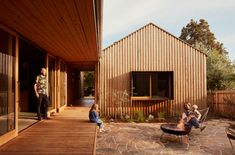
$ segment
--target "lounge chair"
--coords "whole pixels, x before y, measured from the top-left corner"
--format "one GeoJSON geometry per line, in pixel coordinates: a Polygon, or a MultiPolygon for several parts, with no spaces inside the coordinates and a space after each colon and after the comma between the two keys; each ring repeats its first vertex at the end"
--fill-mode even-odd
{"type": "MultiPolygon", "coordinates": [[[[185,131],[175,129],[177,128],[177,124],[175,123],[170,123],[172,124],[166,123],[164,125],[163,123],[160,127],[162,131],[162,135],[160,137],[161,140],[164,134],[165,133],[166,133],[178,136],[179,137],[181,137],[181,142],[182,140],[182,136],[187,136],[189,140],[190,138],[189,139],[189,134],[191,130],[192,129],[183,130],[185,131]],[[173,128],[172,129],[168,126],[173,126],[173,128]]],[[[199,121],[199,123],[201,123],[205,122],[206,119],[209,111],[209,107],[208,107],[204,109],[200,109],[199,112],[201,113],[201,117],[199,121]]],[[[204,128],[205,130],[205,127],[204,128]]]]}
{"type": "Polygon", "coordinates": [[[200,117],[199,123],[203,123],[206,119],[209,111],[209,107],[206,107],[208,108],[198,110],[201,114],[201,119],[200,117]]]}
{"type": "Polygon", "coordinates": [[[233,145],[231,141],[231,140],[235,140],[235,130],[228,127],[225,129],[225,131],[226,133],[230,143],[232,147],[233,150],[233,145]]]}

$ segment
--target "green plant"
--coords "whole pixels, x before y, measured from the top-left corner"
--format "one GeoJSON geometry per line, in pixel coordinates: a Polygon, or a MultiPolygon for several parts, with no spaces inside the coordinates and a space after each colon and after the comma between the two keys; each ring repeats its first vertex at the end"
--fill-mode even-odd
{"type": "Polygon", "coordinates": [[[99,113],[99,118],[104,122],[106,119],[104,116],[99,113]]]}
{"type": "Polygon", "coordinates": [[[94,71],[85,71],[84,74],[84,90],[85,96],[93,95],[94,97],[95,82],[95,75],[94,71]]]}
{"type": "Polygon", "coordinates": [[[144,122],[144,118],[145,120],[143,113],[143,111],[141,110],[136,110],[135,113],[135,118],[137,122],[144,122]]]}
{"type": "Polygon", "coordinates": [[[167,113],[163,112],[158,112],[157,114],[159,122],[160,121],[164,121],[165,119],[165,114],[167,113]]]}

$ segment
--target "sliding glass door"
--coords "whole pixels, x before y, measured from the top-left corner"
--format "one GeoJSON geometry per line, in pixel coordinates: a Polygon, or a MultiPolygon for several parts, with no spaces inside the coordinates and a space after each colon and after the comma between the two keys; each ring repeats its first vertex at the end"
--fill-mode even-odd
{"type": "Polygon", "coordinates": [[[1,136],[15,129],[16,128],[15,123],[15,94],[15,59],[16,61],[15,53],[16,37],[8,33],[1,29],[0,30],[0,136],[1,136]]]}

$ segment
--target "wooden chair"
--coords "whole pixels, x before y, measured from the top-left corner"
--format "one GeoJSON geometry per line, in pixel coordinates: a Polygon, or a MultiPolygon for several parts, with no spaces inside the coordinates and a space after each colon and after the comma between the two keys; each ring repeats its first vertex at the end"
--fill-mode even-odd
{"type": "Polygon", "coordinates": [[[235,140],[235,130],[231,129],[232,128],[227,127],[225,130],[226,133],[230,143],[232,147],[233,150],[233,145],[231,141],[231,140],[235,140]]]}

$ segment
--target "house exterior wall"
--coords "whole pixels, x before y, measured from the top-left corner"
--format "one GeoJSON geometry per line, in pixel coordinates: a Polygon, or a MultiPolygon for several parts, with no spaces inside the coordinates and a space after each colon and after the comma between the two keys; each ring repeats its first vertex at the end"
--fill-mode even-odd
{"type": "Polygon", "coordinates": [[[142,110],[146,116],[149,114],[155,114],[159,112],[165,112],[170,116],[175,116],[181,113],[183,109],[183,104],[186,102],[190,102],[199,106],[199,108],[204,108],[206,104],[206,55],[158,27],[151,23],[136,31],[110,46],[102,50],[99,63],[99,102],[102,115],[114,117],[120,117],[121,114],[127,114],[133,117],[136,110],[142,110]],[[132,71],[173,71],[173,87],[174,99],[162,101],[156,100],[133,100],[130,93],[131,74],[132,71]],[[128,93],[129,97],[121,97],[123,96],[127,96],[128,93]]]}

